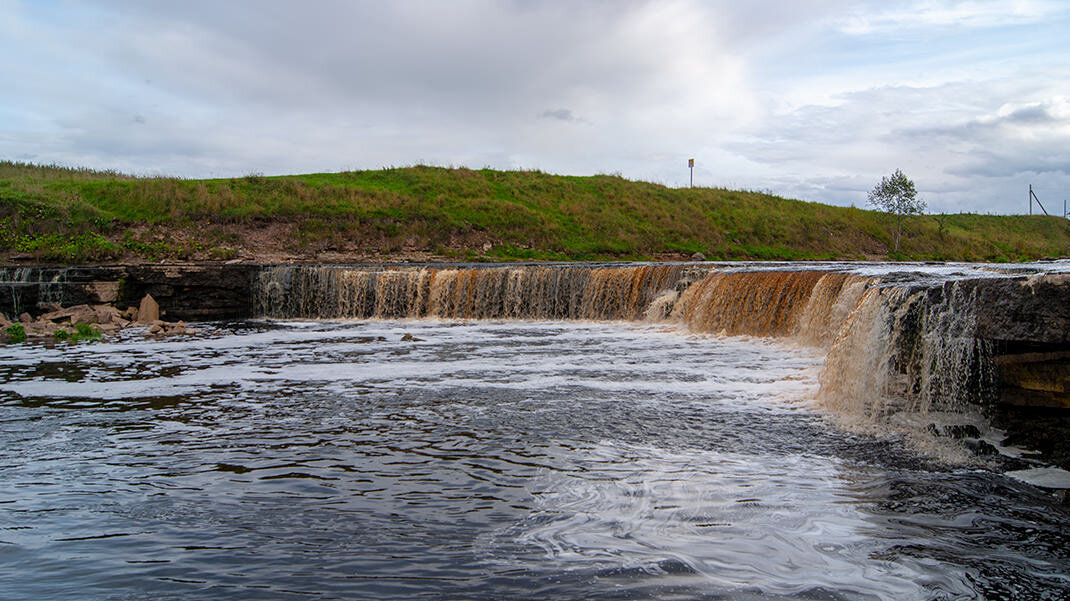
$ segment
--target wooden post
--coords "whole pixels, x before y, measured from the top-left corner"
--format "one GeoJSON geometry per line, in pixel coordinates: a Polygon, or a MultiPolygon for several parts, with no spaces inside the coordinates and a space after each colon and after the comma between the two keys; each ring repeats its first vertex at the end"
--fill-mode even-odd
{"type": "Polygon", "coordinates": [[[694,158],[690,158],[688,162],[690,173],[690,180],[689,187],[693,189],[693,171],[695,160],[694,158]]]}
{"type": "Polygon", "coordinates": [[[1046,216],[1050,216],[1047,212],[1045,208],[1039,199],[1033,191],[1031,183],[1029,187],[1030,203],[1030,215],[1032,215],[1032,204],[1033,200],[1036,200],[1038,206],[1044,214],[1046,216]]]}

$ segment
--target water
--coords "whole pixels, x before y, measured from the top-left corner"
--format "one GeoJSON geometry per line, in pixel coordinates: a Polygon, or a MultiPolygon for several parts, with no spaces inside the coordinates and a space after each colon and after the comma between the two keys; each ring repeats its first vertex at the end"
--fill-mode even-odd
{"type": "Polygon", "coordinates": [[[571,322],[459,322],[423,321],[214,323],[202,336],[153,342],[130,330],[114,343],[0,347],[0,573],[4,599],[846,599],[1063,599],[1070,596],[1070,514],[1042,489],[994,473],[923,459],[895,440],[842,433],[812,406],[824,352],[753,338],[688,335],[662,325],[571,322]]]}

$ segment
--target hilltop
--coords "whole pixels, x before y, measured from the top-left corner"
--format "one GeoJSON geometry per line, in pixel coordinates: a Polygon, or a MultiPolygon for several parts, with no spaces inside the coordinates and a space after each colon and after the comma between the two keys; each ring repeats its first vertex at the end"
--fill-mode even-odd
{"type": "Polygon", "coordinates": [[[188,179],[132,176],[114,172],[2,161],[0,165],[0,260],[73,263],[178,260],[216,260],[338,262],[405,260],[602,260],[685,259],[697,252],[715,260],[873,259],[990,261],[1017,261],[1064,257],[1070,254],[1070,221],[1055,217],[960,214],[905,218],[900,253],[890,254],[894,217],[880,212],[782,198],[766,193],[715,188],[676,189],[610,175],[562,176],[533,171],[503,171],[421,166],[375,170],[268,177],[259,175],[219,179],[188,179]]]}

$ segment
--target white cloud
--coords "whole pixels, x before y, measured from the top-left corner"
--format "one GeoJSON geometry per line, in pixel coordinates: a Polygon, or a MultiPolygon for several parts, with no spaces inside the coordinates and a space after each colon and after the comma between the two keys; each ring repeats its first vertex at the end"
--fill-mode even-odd
{"type": "Polygon", "coordinates": [[[686,158],[697,158],[696,183],[766,189],[811,200],[860,204],[875,181],[898,166],[915,179],[935,210],[1016,210],[1004,198],[1030,174],[1043,174],[1053,186],[1063,181],[1070,74],[1061,51],[1070,10],[1049,2],[859,3],[835,0],[802,3],[697,1],[558,3],[471,1],[435,2],[228,2],[54,4],[1,1],[7,17],[0,25],[0,68],[18,83],[0,96],[0,156],[191,176],[318,171],[425,163],[536,169],[575,174],[610,172],[682,186],[687,180],[686,158]]]}
{"type": "Polygon", "coordinates": [[[921,1],[875,3],[837,20],[838,28],[845,33],[853,35],[869,35],[877,33],[897,34],[909,29],[941,27],[970,28],[983,28],[1000,27],[1012,24],[1027,24],[1037,22],[1066,9],[1062,2],[1038,0],[976,0],[958,1],[925,0],[921,1]]]}

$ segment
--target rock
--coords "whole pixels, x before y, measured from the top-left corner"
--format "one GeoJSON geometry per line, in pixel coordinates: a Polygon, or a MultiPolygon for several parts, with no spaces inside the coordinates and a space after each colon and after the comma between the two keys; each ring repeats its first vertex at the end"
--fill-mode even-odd
{"type": "Polygon", "coordinates": [[[138,311],[136,307],[130,306],[126,310],[122,311],[121,316],[125,319],[132,322],[137,321],[138,311]]]}
{"type": "Polygon", "coordinates": [[[13,324],[12,323],[9,319],[8,321],[7,317],[4,314],[0,313],[0,328],[5,328],[13,324]]]}
{"type": "Polygon", "coordinates": [[[58,325],[50,321],[42,320],[38,320],[25,326],[25,330],[28,337],[39,338],[46,338],[53,337],[55,332],[59,327],[58,325]]]}
{"type": "Polygon", "coordinates": [[[965,425],[950,425],[944,426],[944,435],[948,437],[956,439],[973,438],[975,439],[980,438],[981,434],[980,430],[975,426],[971,424],[967,424],[965,425]]]}
{"type": "Polygon", "coordinates": [[[114,307],[109,305],[97,305],[92,308],[96,314],[98,323],[102,324],[117,323],[122,319],[120,311],[114,307]]]}
{"type": "Polygon", "coordinates": [[[94,281],[84,286],[85,295],[93,302],[104,303],[110,303],[115,302],[119,299],[120,289],[120,282],[116,281],[94,281]]]}
{"type": "Polygon", "coordinates": [[[690,257],[692,261],[705,261],[706,259],[705,255],[703,253],[699,252],[695,252],[690,257]]]}
{"type": "Polygon", "coordinates": [[[96,311],[93,307],[84,304],[55,310],[41,315],[41,319],[57,323],[64,322],[68,322],[72,324],[85,323],[98,323],[100,320],[96,311]]]}
{"type": "Polygon", "coordinates": [[[70,319],[70,312],[68,309],[58,308],[44,313],[39,317],[42,319],[57,322],[70,319]]]}
{"type": "Polygon", "coordinates": [[[32,323],[33,319],[28,312],[24,312],[19,315],[19,321],[24,324],[32,323]]]}
{"type": "Polygon", "coordinates": [[[415,342],[422,341],[422,339],[416,337],[409,333],[405,333],[401,339],[401,341],[410,342],[415,342]]]}
{"type": "Polygon", "coordinates": [[[95,324],[99,322],[99,319],[96,311],[91,307],[87,305],[81,305],[71,308],[70,322],[72,325],[83,324],[95,324]]]}
{"type": "Polygon", "coordinates": [[[981,440],[965,440],[964,443],[971,451],[980,456],[992,456],[999,455],[998,449],[988,442],[981,440]]]}
{"type": "Polygon", "coordinates": [[[151,324],[159,319],[160,315],[159,306],[150,294],[146,294],[142,299],[139,307],[137,311],[137,317],[136,321],[141,324],[151,324]]]}
{"type": "Polygon", "coordinates": [[[492,242],[487,242],[483,244],[481,248],[484,253],[488,252],[493,246],[492,242]]]}
{"type": "Polygon", "coordinates": [[[154,322],[149,329],[149,334],[160,334],[164,333],[164,327],[158,322],[154,322]]]}

